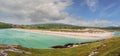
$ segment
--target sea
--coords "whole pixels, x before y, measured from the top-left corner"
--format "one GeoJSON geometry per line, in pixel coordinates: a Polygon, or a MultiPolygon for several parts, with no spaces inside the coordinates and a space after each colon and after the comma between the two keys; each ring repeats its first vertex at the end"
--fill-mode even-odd
{"type": "MultiPolygon", "coordinates": [[[[61,36],[49,35],[41,33],[34,33],[30,32],[20,31],[8,29],[0,29],[0,44],[13,44],[20,45],[24,47],[30,48],[41,49],[49,49],[53,46],[60,45],[62,45],[70,43],[77,43],[90,42],[94,42],[102,39],[86,39],[74,38],[61,36]]],[[[116,36],[120,36],[120,32],[117,32],[113,35],[116,36]]]]}

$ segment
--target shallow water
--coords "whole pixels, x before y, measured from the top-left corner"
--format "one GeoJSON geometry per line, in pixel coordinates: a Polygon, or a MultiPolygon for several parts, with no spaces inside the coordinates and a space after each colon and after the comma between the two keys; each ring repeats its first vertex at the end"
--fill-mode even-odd
{"type": "Polygon", "coordinates": [[[115,32],[114,35],[115,36],[117,37],[120,36],[120,32],[115,32]]]}
{"type": "Polygon", "coordinates": [[[1,29],[0,32],[0,44],[16,44],[21,45],[25,47],[32,48],[45,48],[43,49],[50,48],[52,46],[59,45],[63,45],[69,43],[74,43],[89,42],[93,42],[98,40],[83,39],[76,38],[72,38],[60,36],[48,35],[44,34],[40,33],[42,34],[34,33],[27,32],[21,31],[12,30],[6,29],[1,29]]]}

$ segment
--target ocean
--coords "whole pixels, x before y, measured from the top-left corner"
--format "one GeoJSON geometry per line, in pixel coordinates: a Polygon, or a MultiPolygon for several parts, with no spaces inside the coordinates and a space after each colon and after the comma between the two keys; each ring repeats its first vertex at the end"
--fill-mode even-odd
{"type": "MultiPolygon", "coordinates": [[[[77,43],[90,42],[94,42],[98,40],[97,38],[97,40],[95,39],[96,40],[91,39],[87,39],[73,38],[65,37],[61,36],[57,36],[44,34],[40,33],[42,34],[36,33],[34,33],[22,31],[13,30],[7,29],[0,29],[0,44],[15,44],[20,45],[24,47],[30,48],[43,49],[47,49],[53,47],[51,46],[62,45],[70,43],[77,43]]],[[[113,35],[120,36],[120,33],[118,32],[115,34],[113,35]]]]}

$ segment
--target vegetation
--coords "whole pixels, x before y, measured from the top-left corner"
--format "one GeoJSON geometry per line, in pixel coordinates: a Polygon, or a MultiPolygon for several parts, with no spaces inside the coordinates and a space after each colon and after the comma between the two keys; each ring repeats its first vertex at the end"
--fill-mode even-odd
{"type": "Polygon", "coordinates": [[[42,29],[47,30],[60,31],[66,31],[79,32],[78,30],[80,29],[91,28],[100,29],[114,31],[120,31],[120,27],[89,27],[81,26],[77,26],[65,24],[54,23],[48,24],[42,24],[28,25],[16,25],[3,23],[0,23],[0,28],[16,28],[29,29],[42,29]]]}
{"type": "Polygon", "coordinates": [[[77,47],[70,48],[56,49],[33,49],[21,47],[22,46],[16,47],[19,49],[27,51],[32,52],[32,54],[24,54],[23,52],[23,54],[11,52],[10,51],[9,56],[87,56],[93,51],[96,49],[98,49],[98,53],[93,56],[120,56],[120,50],[119,52],[120,48],[120,44],[119,40],[120,42],[120,37],[116,37],[118,38],[114,38],[106,40],[99,42],[94,43],[90,43],[86,45],[82,45],[77,47]],[[101,46],[101,45],[105,45],[106,46],[101,46]],[[99,50],[98,48],[99,46],[99,50]]]}
{"type": "Polygon", "coordinates": [[[120,31],[120,27],[102,27],[104,28],[99,28],[101,29],[113,31],[120,31]]]}
{"type": "Polygon", "coordinates": [[[0,23],[0,29],[3,28],[11,28],[12,26],[10,24],[0,23]]]}
{"type": "Polygon", "coordinates": [[[50,23],[52,24],[42,24],[30,25],[17,25],[14,27],[22,28],[35,29],[84,29],[85,27],[76,26],[72,25],[64,24],[56,24],[50,23]]]}

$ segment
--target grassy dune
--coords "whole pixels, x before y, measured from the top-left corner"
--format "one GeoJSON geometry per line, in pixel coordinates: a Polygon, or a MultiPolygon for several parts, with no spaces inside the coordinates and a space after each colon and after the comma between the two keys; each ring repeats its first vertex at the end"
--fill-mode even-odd
{"type": "Polygon", "coordinates": [[[18,47],[18,49],[22,49],[23,50],[32,52],[33,53],[29,55],[27,54],[13,53],[12,52],[8,54],[10,55],[8,56],[87,56],[93,51],[96,49],[99,49],[96,51],[100,52],[94,55],[95,56],[120,56],[120,50],[119,52],[120,48],[120,37],[116,37],[118,38],[114,38],[106,40],[100,42],[92,43],[86,45],[82,45],[77,47],[72,48],[60,49],[32,49],[20,47],[18,47]],[[101,46],[101,45],[105,45],[106,46],[101,46]]]}

